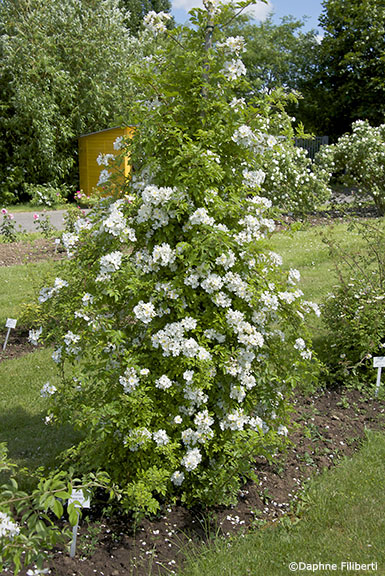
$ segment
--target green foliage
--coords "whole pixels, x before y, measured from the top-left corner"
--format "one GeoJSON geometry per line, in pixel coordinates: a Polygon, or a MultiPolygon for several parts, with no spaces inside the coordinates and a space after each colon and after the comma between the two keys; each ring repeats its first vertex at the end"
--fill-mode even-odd
{"type": "Polygon", "coordinates": [[[148,12],[155,11],[156,13],[161,12],[169,12],[171,9],[171,4],[170,0],[119,0],[119,4],[123,11],[127,13],[125,21],[127,27],[132,34],[137,34],[142,25],[143,19],[148,12]]]}
{"type": "Polygon", "coordinates": [[[13,574],[18,574],[22,568],[27,568],[33,565],[40,571],[43,567],[44,563],[53,547],[59,543],[65,544],[69,542],[71,534],[68,528],[59,526],[56,520],[62,520],[65,504],[70,524],[75,525],[81,512],[76,506],[76,502],[67,503],[72,494],[73,489],[82,489],[86,492],[95,487],[107,488],[108,480],[105,474],[93,475],[84,482],[78,478],[74,478],[66,472],[56,472],[47,477],[40,477],[35,489],[28,493],[20,489],[15,476],[17,469],[7,458],[7,452],[5,444],[0,444],[0,473],[7,473],[10,477],[9,481],[0,487],[0,564],[2,568],[13,570],[13,574]]]}
{"type": "Polygon", "coordinates": [[[353,223],[353,228],[364,241],[364,245],[350,253],[345,252],[338,244],[326,240],[334,257],[339,279],[339,283],[326,300],[322,317],[328,329],[329,333],[326,361],[329,367],[332,379],[340,381],[369,379],[373,381],[372,356],[382,356],[385,345],[385,300],[384,296],[385,280],[385,233],[384,222],[382,220],[373,222],[353,223]]]}
{"type": "Polygon", "coordinates": [[[65,203],[70,191],[65,186],[57,187],[46,185],[39,185],[25,184],[25,192],[29,197],[31,206],[43,206],[51,208],[54,208],[65,203]]]}
{"type": "Polygon", "coordinates": [[[352,123],[358,119],[367,120],[374,126],[384,123],[385,113],[385,70],[384,66],[385,52],[384,40],[385,20],[385,10],[383,0],[324,0],[320,23],[324,30],[324,35],[318,51],[317,66],[307,83],[300,88],[304,95],[304,112],[306,117],[302,118],[309,130],[330,135],[334,140],[349,130],[352,123]]]}
{"type": "MultiPolygon", "coordinates": [[[[134,169],[124,188],[125,197],[115,201],[107,198],[61,238],[70,259],[52,287],[41,291],[40,301],[53,319],[45,335],[58,346],[53,355],[64,376],[61,385],[50,391],[52,410],[59,420],[68,421],[84,432],[84,440],[68,455],[79,469],[105,469],[123,490],[122,506],[137,513],[157,511],[161,500],[179,498],[189,506],[198,503],[212,504],[231,501],[244,477],[252,473],[254,454],[272,455],[287,434],[288,404],[293,387],[316,381],[318,364],[312,353],[304,319],[316,307],[302,299],[296,270],[282,271],[280,257],[267,250],[265,240],[275,226],[270,217],[271,202],[264,197],[278,173],[275,163],[292,144],[290,123],[277,96],[259,95],[248,104],[236,99],[237,89],[243,85],[242,39],[226,38],[223,28],[241,5],[208,6],[208,10],[192,10],[192,27],[179,27],[167,33],[165,15],[146,18],[147,35],[155,35],[152,54],[131,71],[141,93],[132,117],[140,127],[120,151],[129,155],[134,169]],[[73,364],[76,377],[66,369],[73,364]]],[[[114,193],[114,171],[109,172],[108,165],[101,174],[107,192],[114,193]]],[[[284,191],[293,185],[287,178],[284,191]]]]}
{"type": "Polygon", "coordinates": [[[282,19],[280,24],[274,24],[271,16],[258,25],[248,23],[239,27],[239,32],[244,36],[246,43],[246,51],[244,57],[248,77],[255,91],[264,90],[270,92],[280,87],[290,91],[298,91],[303,78],[311,74],[315,65],[315,53],[318,45],[315,31],[303,32],[302,29],[304,22],[289,16],[282,19]]]}
{"type": "Polygon", "coordinates": [[[64,182],[74,185],[77,179],[77,138],[82,134],[119,124],[123,115],[129,117],[131,87],[125,63],[134,59],[139,46],[138,41],[129,36],[116,0],[65,0],[32,0],[28,2],[6,0],[0,3],[0,52],[2,63],[0,75],[1,96],[0,101],[0,157],[2,189],[3,200],[9,200],[11,193],[15,201],[22,196],[24,183],[31,185],[45,184],[55,187],[64,182]]]}
{"type": "Polygon", "coordinates": [[[100,191],[94,187],[91,194],[87,196],[83,191],[77,191],[74,196],[74,200],[79,207],[83,207],[88,208],[94,206],[100,201],[101,195],[100,191]]]}
{"type": "Polygon", "coordinates": [[[357,121],[352,126],[352,132],[344,135],[334,145],[322,147],[316,158],[316,162],[322,171],[330,178],[334,177],[337,182],[349,187],[354,187],[356,193],[362,198],[371,198],[382,216],[385,214],[385,123],[373,128],[367,121],[357,121]]]}

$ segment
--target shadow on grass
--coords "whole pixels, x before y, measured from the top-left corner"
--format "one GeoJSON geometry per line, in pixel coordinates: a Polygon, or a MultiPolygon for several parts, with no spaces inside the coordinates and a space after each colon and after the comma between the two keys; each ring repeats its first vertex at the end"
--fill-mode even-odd
{"type": "Polygon", "coordinates": [[[0,441],[7,443],[9,458],[19,466],[28,468],[32,473],[38,468],[42,466],[47,469],[55,467],[59,455],[64,451],[80,441],[81,435],[68,425],[60,426],[45,423],[45,412],[33,415],[29,414],[20,405],[2,412],[0,423],[0,441]]]}

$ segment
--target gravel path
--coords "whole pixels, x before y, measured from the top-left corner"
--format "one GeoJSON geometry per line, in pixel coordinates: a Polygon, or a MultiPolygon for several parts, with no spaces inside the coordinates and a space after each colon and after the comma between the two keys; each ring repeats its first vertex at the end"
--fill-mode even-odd
{"type": "Polygon", "coordinates": [[[35,212],[17,212],[13,213],[14,217],[14,221],[18,230],[20,225],[23,232],[35,232],[39,230],[34,220],[33,215],[38,214],[41,218],[44,214],[47,215],[52,226],[58,230],[64,230],[64,223],[63,219],[66,212],[66,210],[45,211],[37,211],[35,212]]]}

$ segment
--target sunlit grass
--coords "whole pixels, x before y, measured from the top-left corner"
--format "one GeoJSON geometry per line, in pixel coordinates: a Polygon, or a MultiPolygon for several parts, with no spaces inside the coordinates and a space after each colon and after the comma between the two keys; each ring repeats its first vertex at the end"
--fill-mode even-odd
{"type": "Polygon", "coordinates": [[[69,204],[65,203],[52,207],[40,205],[39,206],[31,204],[27,202],[25,203],[20,203],[16,205],[8,205],[6,204],[1,206],[1,208],[6,208],[10,213],[33,212],[51,211],[62,210],[68,209],[69,204]]]}
{"type": "Polygon", "coordinates": [[[42,284],[49,284],[54,276],[59,263],[50,261],[41,261],[37,262],[33,262],[23,265],[0,267],[0,327],[5,325],[6,319],[11,317],[18,319],[24,304],[33,302],[37,302],[38,292],[42,284]]]}
{"type": "Polygon", "coordinates": [[[303,291],[307,299],[320,303],[333,288],[337,281],[333,261],[329,253],[329,249],[324,240],[333,240],[341,244],[346,249],[352,251],[364,243],[357,233],[350,230],[348,223],[338,223],[329,225],[315,226],[304,225],[296,227],[291,231],[277,232],[271,238],[270,244],[272,249],[282,256],[284,268],[297,268],[301,273],[301,280],[300,287],[303,291]]]}
{"type": "MultiPolygon", "coordinates": [[[[306,299],[321,305],[328,294],[332,292],[338,281],[334,261],[330,254],[329,248],[326,241],[335,241],[348,252],[352,252],[363,246],[364,242],[356,232],[350,229],[349,223],[344,222],[337,222],[329,225],[311,226],[307,224],[294,225],[291,230],[287,231],[274,233],[270,239],[270,248],[282,256],[284,269],[296,268],[300,271],[301,280],[298,286],[303,292],[306,299]]],[[[307,324],[312,336],[315,349],[318,350],[322,347],[322,343],[327,337],[326,327],[322,323],[322,313],[320,319],[313,315],[308,317],[307,324]]]]}

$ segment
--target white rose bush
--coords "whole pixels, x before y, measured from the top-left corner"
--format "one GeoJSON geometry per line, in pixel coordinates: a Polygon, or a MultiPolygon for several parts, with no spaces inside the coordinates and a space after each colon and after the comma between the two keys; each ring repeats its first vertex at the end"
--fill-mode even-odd
{"type": "Polygon", "coordinates": [[[361,199],[371,198],[381,216],[385,215],[385,123],[373,128],[368,121],[358,120],[352,124],[352,131],[343,135],[334,145],[322,146],[316,158],[317,170],[320,175],[323,171],[325,181],[332,177],[336,178],[346,186],[355,188],[358,195],[361,199]]]}
{"type": "MultiPolygon", "coordinates": [[[[194,9],[191,14],[192,26],[167,30],[165,17],[147,15],[148,34],[155,34],[153,51],[138,70],[131,70],[143,92],[130,121],[137,125],[133,139],[122,143],[120,153],[129,155],[133,169],[118,200],[106,198],[75,226],[75,232],[62,237],[69,256],[54,287],[42,290],[40,300],[45,317],[51,317],[44,335],[56,344],[53,356],[61,372],[62,382],[50,396],[50,408],[56,420],[70,422],[85,435],[68,455],[77,473],[104,470],[120,488],[122,508],[137,513],[155,513],[163,502],[178,499],[186,505],[227,503],[234,498],[242,481],[253,474],[253,456],[271,457],[286,436],[293,388],[316,382],[318,361],[313,357],[305,324],[307,313],[318,313],[317,307],[303,299],[297,271],[283,272],[281,257],[268,249],[268,238],[275,226],[264,187],[274,150],[280,155],[289,138],[287,118],[268,96],[259,96],[235,106],[239,88],[246,89],[242,60],[242,39],[224,37],[225,24],[243,4],[208,3],[204,9],[194,9]]],[[[103,185],[115,195],[113,170],[103,185]]]]}
{"type": "Polygon", "coordinates": [[[328,246],[334,262],[338,284],[333,287],[333,292],[324,300],[322,319],[329,333],[329,342],[333,343],[326,346],[325,360],[332,382],[353,382],[359,385],[374,386],[372,357],[383,356],[385,345],[385,296],[384,292],[385,264],[385,232],[383,218],[377,219],[353,220],[350,224],[350,229],[356,234],[357,240],[354,252],[346,252],[340,244],[329,239],[324,240],[328,246]]]}

